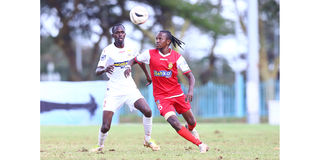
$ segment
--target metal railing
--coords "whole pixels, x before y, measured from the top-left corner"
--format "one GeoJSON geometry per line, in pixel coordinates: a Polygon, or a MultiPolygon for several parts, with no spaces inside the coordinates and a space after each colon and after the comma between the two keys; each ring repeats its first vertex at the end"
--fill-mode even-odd
{"type": "MultiPolygon", "coordinates": [[[[199,86],[194,87],[194,95],[193,100],[191,103],[193,113],[198,117],[206,118],[229,117],[246,117],[246,109],[245,94],[241,97],[243,100],[239,102],[244,104],[236,104],[236,88],[235,84],[229,85],[217,84],[210,82],[205,85],[199,86]],[[244,111],[239,115],[236,111],[240,109],[244,111]]],[[[279,101],[279,81],[269,81],[260,83],[260,116],[268,116],[268,105],[267,107],[268,98],[272,97],[272,98],[279,101]],[[272,85],[268,89],[268,85],[272,85]]],[[[152,93],[152,86],[149,86],[149,88],[144,88],[140,89],[140,91],[147,101],[152,110],[154,116],[160,116],[159,112],[154,101],[152,93]]],[[[131,114],[128,107],[122,107],[120,111],[120,115],[126,115],[131,114]]],[[[188,87],[182,86],[184,93],[187,93],[188,87]]],[[[245,87],[243,87],[241,91],[245,93],[245,87]]],[[[137,113],[141,115],[140,111],[137,113]]]]}

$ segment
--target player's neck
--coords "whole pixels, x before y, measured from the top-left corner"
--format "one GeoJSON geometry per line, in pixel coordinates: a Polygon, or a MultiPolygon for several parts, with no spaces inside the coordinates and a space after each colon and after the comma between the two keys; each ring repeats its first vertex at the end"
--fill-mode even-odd
{"type": "Polygon", "coordinates": [[[170,48],[162,48],[158,50],[163,54],[164,55],[165,55],[169,53],[170,53],[171,49],[170,51],[170,48]]]}
{"type": "Polygon", "coordinates": [[[124,47],[124,43],[122,42],[123,43],[118,42],[114,42],[114,45],[118,48],[123,48],[124,47]]]}

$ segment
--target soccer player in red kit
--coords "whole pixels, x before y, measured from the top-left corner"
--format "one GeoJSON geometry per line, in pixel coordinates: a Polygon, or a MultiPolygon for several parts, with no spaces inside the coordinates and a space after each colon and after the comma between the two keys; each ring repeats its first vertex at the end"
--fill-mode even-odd
{"type": "MultiPolygon", "coordinates": [[[[180,48],[183,42],[178,39],[172,35],[169,31],[164,30],[159,32],[156,37],[156,49],[151,49],[144,52],[128,62],[129,65],[132,65],[136,63],[142,63],[149,64],[153,85],[153,92],[154,98],[161,115],[169,122],[172,127],[176,130],[179,135],[198,146],[200,150],[200,153],[204,153],[208,151],[209,147],[205,144],[200,141],[199,135],[195,129],[196,121],[191,109],[190,103],[192,100],[195,81],[194,77],[189,67],[184,58],[180,54],[169,47],[171,43],[176,47],[177,44],[180,48]],[[178,69],[180,69],[187,78],[189,82],[189,89],[187,95],[185,96],[178,81],[177,74],[178,76],[178,69]],[[175,113],[175,110],[178,114],[182,114],[187,123],[186,127],[182,126],[175,113]]],[[[125,72],[125,76],[129,76],[131,70],[127,69],[125,72]]]]}

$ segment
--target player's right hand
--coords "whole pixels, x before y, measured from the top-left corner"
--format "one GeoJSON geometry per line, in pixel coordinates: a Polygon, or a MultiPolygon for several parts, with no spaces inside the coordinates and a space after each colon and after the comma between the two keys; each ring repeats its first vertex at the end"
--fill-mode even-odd
{"type": "Polygon", "coordinates": [[[124,76],[127,78],[130,74],[131,70],[131,68],[127,68],[124,72],[124,76]]]}
{"type": "Polygon", "coordinates": [[[110,73],[108,74],[112,74],[114,69],[114,65],[109,65],[109,66],[105,68],[105,72],[110,73]]]}

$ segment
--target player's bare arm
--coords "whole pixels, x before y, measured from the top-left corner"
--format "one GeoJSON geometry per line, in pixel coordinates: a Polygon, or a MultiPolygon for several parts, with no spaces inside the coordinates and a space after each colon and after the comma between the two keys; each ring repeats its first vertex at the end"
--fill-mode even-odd
{"type": "Polygon", "coordinates": [[[127,64],[130,66],[130,67],[125,70],[124,72],[124,76],[127,77],[130,75],[131,71],[131,66],[132,66],[137,63],[135,62],[134,58],[130,60],[129,60],[127,64]]]}
{"type": "Polygon", "coordinates": [[[140,68],[141,67],[145,74],[146,78],[148,82],[146,85],[147,86],[151,84],[152,82],[152,81],[151,77],[150,77],[148,72],[144,63],[139,64],[140,68]]]}
{"type": "MultiPolygon", "coordinates": [[[[139,65],[144,72],[145,75],[148,82],[146,85],[147,86],[151,84],[152,82],[152,80],[146,68],[144,63],[143,63],[139,64],[139,65]]],[[[127,68],[124,72],[125,77],[128,77],[130,75],[131,71],[131,67],[127,68]]],[[[135,58],[131,59],[128,63],[129,66],[131,66],[137,63],[134,59],[135,58]]]]}
{"type": "Polygon", "coordinates": [[[188,72],[190,73],[186,73],[185,76],[187,77],[189,84],[189,88],[188,92],[186,96],[186,103],[187,101],[192,102],[193,95],[193,91],[195,82],[194,74],[193,76],[192,72],[188,72]]]}
{"type": "Polygon", "coordinates": [[[110,73],[111,75],[114,69],[114,65],[109,65],[111,66],[105,67],[101,66],[97,67],[96,71],[96,75],[98,75],[98,76],[106,72],[110,73]]]}

